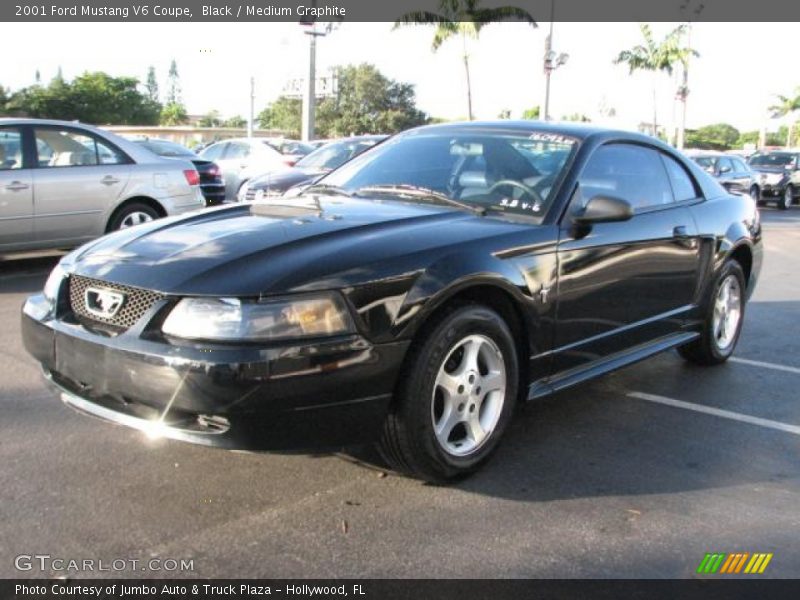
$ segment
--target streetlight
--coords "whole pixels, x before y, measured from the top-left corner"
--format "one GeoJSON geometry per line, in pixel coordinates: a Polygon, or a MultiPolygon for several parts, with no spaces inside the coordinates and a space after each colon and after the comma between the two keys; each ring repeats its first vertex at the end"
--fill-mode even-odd
{"type": "Polygon", "coordinates": [[[302,122],[301,127],[302,133],[301,137],[303,141],[309,141],[314,138],[316,99],[316,43],[317,37],[324,37],[333,31],[335,27],[335,23],[326,23],[322,30],[317,30],[317,21],[301,21],[300,24],[306,26],[310,26],[310,29],[304,32],[309,38],[309,69],[303,96],[302,122]]]}
{"type": "Polygon", "coordinates": [[[550,115],[549,108],[550,100],[550,95],[551,75],[554,70],[567,63],[569,56],[566,52],[557,54],[552,48],[554,18],[555,6],[555,0],[551,0],[551,18],[549,28],[549,33],[545,41],[544,63],[543,64],[546,81],[543,117],[545,121],[550,121],[550,115]]]}

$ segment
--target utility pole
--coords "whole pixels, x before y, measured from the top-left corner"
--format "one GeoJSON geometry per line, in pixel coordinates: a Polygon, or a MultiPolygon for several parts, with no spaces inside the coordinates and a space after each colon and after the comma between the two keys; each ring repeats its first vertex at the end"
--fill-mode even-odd
{"type": "Polygon", "coordinates": [[[550,97],[551,75],[554,70],[567,62],[569,55],[565,53],[557,54],[552,48],[553,34],[555,11],[555,0],[551,0],[551,11],[549,29],[549,33],[545,41],[544,63],[545,83],[545,96],[543,110],[541,114],[542,118],[546,121],[550,121],[550,97]]]}
{"type": "Polygon", "coordinates": [[[254,77],[250,77],[250,108],[247,131],[247,137],[252,139],[253,135],[255,126],[254,125],[254,110],[255,90],[255,86],[254,77]]]}
{"type": "Polygon", "coordinates": [[[325,33],[318,32],[316,28],[316,23],[312,23],[310,31],[304,33],[309,36],[309,69],[306,80],[303,97],[302,126],[302,141],[310,141],[314,138],[316,99],[316,92],[315,88],[316,78],[316,38],[321,35],[325,35],[325,33]]]}

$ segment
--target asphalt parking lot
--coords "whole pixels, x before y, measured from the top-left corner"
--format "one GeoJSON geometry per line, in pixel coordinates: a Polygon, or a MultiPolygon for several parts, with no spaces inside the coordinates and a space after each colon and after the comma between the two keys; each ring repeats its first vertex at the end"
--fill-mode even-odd
{"type": "Polygon", "coordinates": [[[735,359],[719,369],[692,368],[672,352],[530,405],[519,414],[505,443],[485,470],[454,487],[437,487],[385,473],[367,449],[340,455],[295,455],[234,453],[171,442],[146,440],[138,433],[72,413],[46,390],[36,365],[21,346],[18,312],[25,296],[41,287],[56,258],[42,257],[0,261],[0,463],[0,577],[52,575],[51,571],[18,572],[13,565],[17,555],[45,554],[64,559],[193,559],[194,570],[174,573],[133,571],[77,575],[236,577],[691,577],[707,552],[774,552],[765,577],[797,577],[800,572],[800,331],[800,208],[783,213],[766,207],[764,216],[766,256],[760,285],[747,310],[745,328],[735,359]]]}

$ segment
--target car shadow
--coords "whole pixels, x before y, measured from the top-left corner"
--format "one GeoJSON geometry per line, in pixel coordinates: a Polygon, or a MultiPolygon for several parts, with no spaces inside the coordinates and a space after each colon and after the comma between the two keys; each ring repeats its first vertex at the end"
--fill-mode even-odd
{"type": "MultiPolygon", "coordinates": [[[[719,367],[698,367],[682,361],[675,352],[670,352],[520,407],[500,447],[490,461],[474,475],[451,486],[477,494],[525,502],[547,502],[555,500],[607,496],[638,496],[720,488],[800,479],[800,455],[796,435],[631,398],[629,392],[640,391],[799,425],[800,415],[794,407],[796,375],[733,362],[719,367]],[[746,468],[743,468],[743,454],[733,448],[746,448],[746,468]]],[[[754,302],[750,307],[744,336],[735,356],[764,361],[769,347],[798,347],[788,322],[800,313],[800,302],[754,302]]],[[[390,468],[373,447],[362,446],[337,454],[340,458],[369,469],[389,472],[390,468]]]]}

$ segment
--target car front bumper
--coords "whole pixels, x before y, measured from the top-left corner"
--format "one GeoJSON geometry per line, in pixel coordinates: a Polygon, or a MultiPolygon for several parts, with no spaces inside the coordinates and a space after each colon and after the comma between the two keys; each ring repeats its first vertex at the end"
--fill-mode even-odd
{"type": "Polygon", "coordinates": [[[40,295],[29,298],[22,312],[22,332],[25,348],[40,362],[46,379],[66,404],[78,411],[142,431],[149,435],[220,447],[260,450],[296,450],[339,446],[375,440],[381,430],[408,342],[373,345],[357,334],[323,341],[264,346],[246,345],[175,345],[127,332],[111,338],[85,330],[82,326],[55,319],[47,310],[47,301],[40,295]]]}

